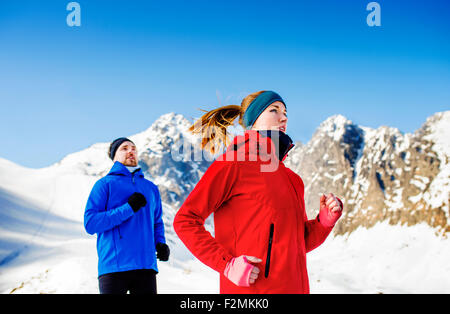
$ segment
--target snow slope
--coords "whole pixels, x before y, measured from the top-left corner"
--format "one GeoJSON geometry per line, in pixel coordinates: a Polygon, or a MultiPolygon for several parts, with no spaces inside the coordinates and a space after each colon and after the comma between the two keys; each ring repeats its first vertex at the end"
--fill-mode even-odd
{"type": "MultiPolygon", "coordinates": [[[[85,203],[96,178],[63,168],[51,167],[37,170],[24,168],[0,158],[0,293],[98,293],[97,276],[96,236],[87,235],[82,224],[85,203]]],[[[176,238],[169,229],[166,235],[172,249],[171,262],[159,264],[160,272],[159,293],[180,293],[184,292],[199,293],[218,292],[218,276],[211,270],[197,261],[192,256],[176,238]],[[203,283],[195,287],[191,287],[191,282],[203,283]]],[[[167,220],[173,220],[172,211],[164,204],[166,214],[164,218],[167,227],[167,220]]]]}
{"type": "MultiPolygon", "coordinates": [[[[98,293],[96,243],[95,236],[88,236],[81,225],[85,199],[93,181],[89,176],[83,178],[67,174],[56,180],[57,171],[50,169],[33,170],[24,168],[4,160],[0,160],[0,293],[98,293]],[[55,204],[62,206],[68,201],[73,202],[78,192],[77,213],[70,212],[73,205],[60,211],[66,215],[61,215],[55,204]],[[63,188],[51,183],[53,179],[62,184],[72,180],[72,191],[66,196],[63,188]],[[78,184],[74,183],[77,177],[78,184]]],[[[370,229],[360,228],[346,236],[331,237],[319,248],[308,254],[308,266],[312,293],[450,293],[450,240],[437,236],[433,230],[424,224],[410,227],[389,225],[382,223],[370,229]]],[[[172,255],[169,263],[159,263],[158,287],[159,293],[218,293],[218,274],[194,259],[175,236],[171,240],[172,255]]]]}

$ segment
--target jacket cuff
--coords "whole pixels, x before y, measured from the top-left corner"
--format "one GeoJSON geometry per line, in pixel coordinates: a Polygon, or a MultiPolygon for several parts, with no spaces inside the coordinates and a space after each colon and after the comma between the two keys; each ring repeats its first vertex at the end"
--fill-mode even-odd
{"type": "Polygon", "coordinates": [[[229,254],[230,255],[222,256],[216,265],[216,272],[217,270],[220,274],[224,274],[225,269],[227,265],[231,260],[233,257],[233,256],[229,254]]]}
{"type": "Polygon", "coordinates": [[[124,221],[128,219],[132,216],[133,216],[135,212],[133,210],[129,203],[127,201],[120,209],[120,218],[123,222],[124,221]]]}
{"type": "Polygon", "coordinates": [[[315,220],[316,220],[319,225],[323,228],[327,230],[330,230],[334,228],[335,224],[331,226],[324,226],[320,221],[320,217],[319,219],[320,214],[318,214],[315,220]]]}

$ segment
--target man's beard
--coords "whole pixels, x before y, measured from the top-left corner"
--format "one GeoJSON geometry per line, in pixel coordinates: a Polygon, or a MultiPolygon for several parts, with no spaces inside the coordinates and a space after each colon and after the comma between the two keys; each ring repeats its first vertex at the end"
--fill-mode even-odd
{"type": "Polygon", "coordinates": [[[135,167],[139,164],[138,163],[137,159],[132,159],[132,160],[128,158],[126,158],[123,164],[125,166],[135,167]]]}

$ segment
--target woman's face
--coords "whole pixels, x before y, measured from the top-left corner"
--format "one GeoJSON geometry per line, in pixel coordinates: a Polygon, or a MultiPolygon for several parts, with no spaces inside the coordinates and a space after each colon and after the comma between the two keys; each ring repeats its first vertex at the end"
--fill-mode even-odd
{"type": "Polygon", "coordinates": [[[288,120],[285,106],[281,101],[276,101],[267,107],[263,112],[257,119],[253,125],[251,130],[279,130],[286,133],[287,125],[287,120],[288,120]]]}

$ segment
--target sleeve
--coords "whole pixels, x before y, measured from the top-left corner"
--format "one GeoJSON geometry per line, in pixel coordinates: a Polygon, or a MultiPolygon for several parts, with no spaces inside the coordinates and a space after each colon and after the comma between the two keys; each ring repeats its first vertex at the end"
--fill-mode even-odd
{"type": "Polygon", "coordinates": [[[162,217],[163,213],[162,208],[162,203],[159,191],[157,187],[156,186],[154,187],[155,191],[154,190],[155,195],[156,203],[154,215],[154,232],[155,244],[162,243],[166,243],[165,235],[164,224],[162,217]]]}
{"type": "Polygon", "coordinates": [[[305,248],[306,252],[309,252],[321,245],[325,240],[328,236],[333,228],[331,227],[324,227],[319,221],[318,216],[312,220],[308,220],[306,212],[304,197],[304,185],[303,181],[299,175],[295,174],[295,176],[297,183],[296,189],[298,189],[299,194],[299,198],[302,203],[304,209],[303,214],[304,228],[304,232],[305,248]]]}
{"type": "MultiPolygon", "coordinates": [[[[314,249],[323,243],[329,234],[332,230],[334,226],[326,227],[321,224],[319,219],[319,215],[317,215],[316,219],[312,220],[306,221],[305,226],[305,235],[306,253],[314,249]]],[[[340,204],[342,209],[343,205],[341,200],[336,197],[340,204]]],[[[306,218],[306,212],[305,215],[306,218]]]]}
{"type": "Polygon", "coordinates": [[[209,215],[219,209],[221,204],[231,197],[233,185],[238,176],[238,165],[234,162],[216,160],[207,170],[185,201],[176,215],[174,221],[174,229],[179,237],[190,251],[202,262],[218,272],[223,273],[226,265],[233,257],[204,227],[204,222],[209,215]]]}
{"type": "Polygon", "coordinates": [[[312,220],[308,220],[307,216],[305,211],[304,215],[305,219],[305,244],[306,252],[309,252],[321,245],[332,231],[333,227],[324,227],[319,221],[318,216],[312,220]]]}
{"type": "Polygon", "coordinates": [[[101,233],[111,229],[130,218],[134,213],[131,207],[127,202],[121,206],[113,209],[106,210],[108,198],[108,189],[105,182],[101,180],[97,181],[92,190],[88,199],[84,215],[84,226],[86,231],[90,234],[101,233]]]}

